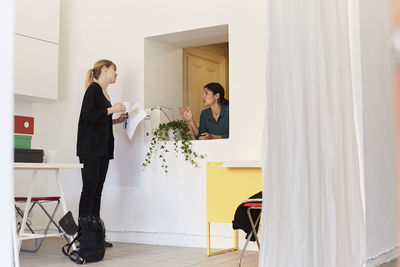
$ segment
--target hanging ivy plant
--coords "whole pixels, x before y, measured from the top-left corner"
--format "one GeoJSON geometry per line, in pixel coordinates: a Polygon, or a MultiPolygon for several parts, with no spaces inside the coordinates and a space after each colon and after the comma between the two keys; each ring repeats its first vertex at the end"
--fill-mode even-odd
{"type": "Polygon", "coordinates": [[[152,139],[150,143],[149,150],[146,155],[144,162],[142,163],[142,167],[146,167],[151,164],[152,160],[152,156],[158,152],[158,157],[161,162],[161,166],[164,170],[165,173],[168,173],[168,167],[167,162],[165,158],[165,154],[169,152],[166,141],[173,141],[173,148],[176,153],[178,158],[179,151],[183,156],[185,161],[189,161],[193,166],[198,167],[197,159],[199,158],[204,159],[206,155],[199,154],[192,149],[192,138],[190,134],[190,130],[189,126],[186,121],[182,120],[176,120],[169,122],[160,124],[158,128],[154,130],[152,139]]]}

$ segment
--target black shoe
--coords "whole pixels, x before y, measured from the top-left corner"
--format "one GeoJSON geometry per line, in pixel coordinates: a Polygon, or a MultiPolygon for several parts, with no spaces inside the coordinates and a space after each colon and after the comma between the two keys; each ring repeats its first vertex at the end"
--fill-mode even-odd
{"type": "Polygon", "coordinates": [[[114,247],[113,246],[113,244],[106,241],[104,243],[106,248],[114,247]]]}

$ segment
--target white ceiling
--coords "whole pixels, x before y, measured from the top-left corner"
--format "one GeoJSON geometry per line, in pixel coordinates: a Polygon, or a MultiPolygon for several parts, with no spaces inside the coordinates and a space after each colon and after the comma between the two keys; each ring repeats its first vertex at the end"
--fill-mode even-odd
{"type": "Polygon", "coordinates": [[[179,32],[171,33],[156,36],[146,37],[152,40],[169,44],[184,48],[212,44],[219,43],[228,42],[228,25],[222,25],[216,26],[197,29],[179,32]]]}

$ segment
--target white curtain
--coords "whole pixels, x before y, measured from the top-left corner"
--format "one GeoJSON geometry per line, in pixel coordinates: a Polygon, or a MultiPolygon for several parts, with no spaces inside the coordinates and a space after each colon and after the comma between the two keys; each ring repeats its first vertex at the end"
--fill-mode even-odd
{"type": "Polygon", "coordinates": [[[267,99],[267,128],[266,163],[264,175],[264,194],[262,228],[262,244],[258,266],[279,267],[353,267],[362,266],[365,254],[365,224],[360,185],[360,175],[354,114],[349,40],[348,0],[268,0],[267,25],[267,60],[268,64],[267,99]]]}

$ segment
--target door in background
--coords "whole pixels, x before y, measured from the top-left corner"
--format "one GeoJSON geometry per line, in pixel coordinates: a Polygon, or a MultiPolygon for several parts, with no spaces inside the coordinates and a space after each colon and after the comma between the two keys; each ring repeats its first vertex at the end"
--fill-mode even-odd
{"type": "Polygon", "coordinates": [[[183,49],[183,101],[184,107],[190,107],[193,113],[194,120],[198,126],[201,111],[206,108],[203,104],[202,97],[204,87],[207,83],[214,82],[220,83],[225,88],[225,98],[229,98],[228,79],[228,43],[224,43],[220,44],[216,44],[198,47],[187,48],[183,49]]]}

